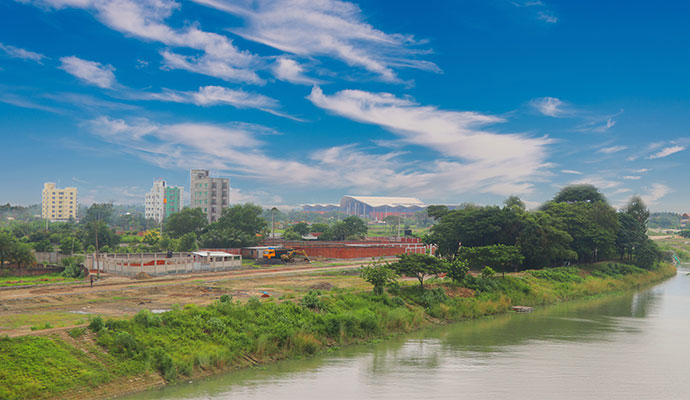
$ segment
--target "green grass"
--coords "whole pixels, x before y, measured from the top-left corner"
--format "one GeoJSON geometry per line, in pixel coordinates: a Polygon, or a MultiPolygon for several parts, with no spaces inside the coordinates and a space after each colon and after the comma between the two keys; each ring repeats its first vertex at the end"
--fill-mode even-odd
{"type": "Polygon", "coordinates": [[[0,287],[6,287],[19,286],[32,285],[56,283],[62,283],[80,281],[84,279],[72,278],[65,278],[56,273],[54,274],[49,274],[37,276],[0,276],[0,287]]]}
{"type": "Polygon", "coordinates": [[[190,305],[157,315],[145,309],[132,318],[110,319],[92,318],[90,326],[97,331],[95,343],[84,339],[85,332],[71,329],[70,336],[92,347],[91,359],[87,354],[56,337],[28,337],[0,340],[0,399],[58,397],[70,389],[82,388],[113,380],[120,376],[157,372],[168,381],[185,380],[199,372],[218,370],[314,354],[338,346],[377,339],[441,322],[449,322],[506,312],[513,305],[541,305],[636,287],[663,279],[675,273],[673,266],[665,266],[653,271],[644,271],[632,266],[600,263],[586,268],[568,267],[490,278],[468,276],[463,285],[475,291],[472,297],[456,297],[460,285],[446,280],[435,280],[422,291],[417,285],[405,284],[379,296],[356,289],[336,289],[326,292],[311,291],[285,295],[282,300],[250,298],[248,302],[218,301],[208,306],[190,305]]]}

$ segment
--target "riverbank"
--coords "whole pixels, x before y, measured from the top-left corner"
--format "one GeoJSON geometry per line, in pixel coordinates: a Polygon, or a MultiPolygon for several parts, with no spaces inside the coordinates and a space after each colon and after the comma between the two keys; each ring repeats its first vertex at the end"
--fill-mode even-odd
{"type": "Polygon", "coordinates": [[[445,281],[433,280],[423,292],[412,286],[404,286],[382,296],[360,291],[335,288],[307,294],[300,301],[252,298],[245,303],[235,302],[225,296],[209,306],[188,306],[157,315],[144,310],[129,320],[92,320],[93,331],[80,328],[65,333],[0,340],[0,398],[94,398],[126,393],[181,380],[186,380],[233,369],[289,358],[306,356],[331,348],[411,331],[422,327],[505,312],[513,305],[536,306],[644,286],[674,275],[675,269],[667,264],[652,272],[613,263],[602,263],[582,269],[573,267],[529,272],[503,278],[473,278],[463,287],[445,281]]]}

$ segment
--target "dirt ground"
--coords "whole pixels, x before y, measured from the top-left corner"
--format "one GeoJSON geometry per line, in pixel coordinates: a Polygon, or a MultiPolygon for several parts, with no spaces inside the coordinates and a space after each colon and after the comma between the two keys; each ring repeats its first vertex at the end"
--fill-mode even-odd
{"type": "Polygon", "coordinates": [[[358,260],[328,265],[321,264],[311,265],[307,264],[213,273],[194,274],[138,279],[114,276],[104,276],[91,287],[88,281],[72,284],[48,285],[26,288],[4,288],[0,290],[0,335],[17,336],[32,334],[45,334],[87,325],[89,316],[120,317],[132,315],[143,309],[159,312],[167,311],[174,305],[198,304],[202,305],[211,303],[224,294],[232,295],[234,299],[247,299],[252,296],[261,296],[265,293],[275,298],[293,298],[311,289],[328,290],[332,287],[355,287],[368,288],[367,284],[356,276],[352,271],[368,261],[358,260]]]}

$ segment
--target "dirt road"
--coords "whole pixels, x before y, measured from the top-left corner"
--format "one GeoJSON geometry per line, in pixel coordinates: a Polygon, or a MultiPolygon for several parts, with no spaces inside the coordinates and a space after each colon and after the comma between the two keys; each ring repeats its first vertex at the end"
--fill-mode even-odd
{"type": "MultiPolygon", "coordinates": [[[[51,285],[0,290],[0,335],[18,336],[29,334],[43,334],[58,329],[64,329],[86,325],[89,315],[102,315],[112,317],[131,315],[145,308],[158,312],[170,309],[173,305],[198,304],[209,304],[225,293],[239,299],[262,295],[265,291],[271,297],[289,296],[323,283],[323,273],[352,270],[360,267],[367,260],[358,260],[327,266],[314,266],[308,264],[270,268],[159,277],[141,280],[111,276],[95,283],[93,289],[87,282],[67,285],[51,285]]],[[[344,276],[342,280],[346,286],[359,285],[361,279],[344,276]]]]}

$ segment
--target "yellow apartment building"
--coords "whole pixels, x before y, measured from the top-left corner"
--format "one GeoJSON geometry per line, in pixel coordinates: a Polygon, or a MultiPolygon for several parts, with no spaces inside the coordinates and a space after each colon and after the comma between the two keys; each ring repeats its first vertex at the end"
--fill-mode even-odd
{"type": "Polygon", "coordinates": [[[73,187],[64,188],[60,189],[56,187],[55,183],[44,183],[44,187],[42,193],[42,218],[54,221],[66,221],[72,219],[77,219],[78,202],[77,195],[77,189],[73,187]]]}

